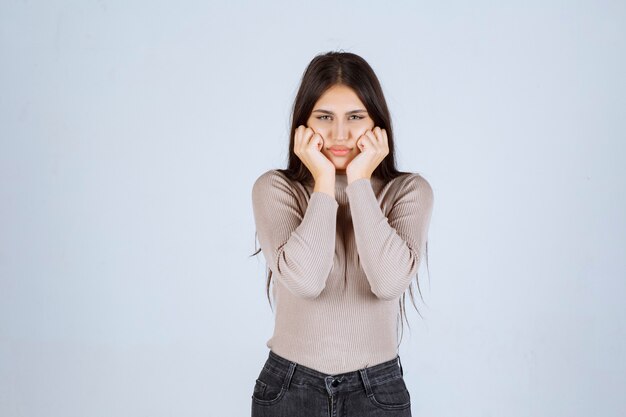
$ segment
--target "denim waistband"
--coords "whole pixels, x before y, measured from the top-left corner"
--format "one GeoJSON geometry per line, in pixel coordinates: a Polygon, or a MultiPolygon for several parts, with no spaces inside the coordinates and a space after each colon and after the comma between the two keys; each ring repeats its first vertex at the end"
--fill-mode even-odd
{"type": "Polygon", "coordinates": [[[282,379],[287,387],[292,383],[317,387],[326,391],[331,395],[335,393],[359,390],[364,387],[374,386],[392,379],[402,377],[403,372],[399,354],[393,359],[368,367],[349,372],[331,375],[316,370],[287,359],[270,350],[263,369],[272,373],[282,379]]]}

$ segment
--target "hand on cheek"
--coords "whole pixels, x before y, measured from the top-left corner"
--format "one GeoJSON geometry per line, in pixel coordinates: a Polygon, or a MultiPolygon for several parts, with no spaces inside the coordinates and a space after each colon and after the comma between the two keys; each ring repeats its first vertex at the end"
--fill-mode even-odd
{"type": "Polygon", "coordinates": [[[360,178],[370,178],[373,172],[389,153],[388,142],[386,131],[377,126],[372,129],[365,131],[365,133],[359,137],[356,144],[360,152],[348,165],[346,169],[349,183],[360,178]]]}
{"type": "Polygon", "coordinates": [[[331,176],[335,175],[335,165],[323,154],[324,138],[320,133],[305,125],[301,125],[295,130],[294,141],[294,152],[296,155],[309,170],[316,181],[320,176],[331,176]]]}

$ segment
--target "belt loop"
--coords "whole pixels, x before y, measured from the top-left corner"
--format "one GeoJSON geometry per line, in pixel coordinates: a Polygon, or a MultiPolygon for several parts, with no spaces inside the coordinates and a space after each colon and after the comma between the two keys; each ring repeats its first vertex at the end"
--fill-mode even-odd
{"type": "Polygon", "coordinates": [[[297,364],[296,362],[290,361],[290,363],[286,373],[285,378],[283,381],[283,386],[287,389],[289,389],[292,378],[296,368],[297,364]]]}
{"type": "Polygon", "coordinates": [[[401,362],[400,355],[398,355],[398,363],[400,367],[401,374],[403,377],[403,370],[401,362]]]}
{"type": "Polygon", "coordinates": [[[365,388],[366,395],[369,397],[373,393],[367,372],[367,368],[362,368],[364,369],[359,369],[359,373],[360,373],[364,388],[365,388]]]}

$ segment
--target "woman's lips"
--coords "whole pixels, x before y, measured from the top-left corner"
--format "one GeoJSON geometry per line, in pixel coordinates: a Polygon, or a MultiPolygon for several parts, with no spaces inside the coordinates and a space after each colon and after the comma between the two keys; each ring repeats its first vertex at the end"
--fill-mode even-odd
{"type": "Polygon", "coordinates": [[[343,156],[349,153],[349,149],[341,150],[339,150],[331,148],[330,151],[336,156],[343,156]]]}

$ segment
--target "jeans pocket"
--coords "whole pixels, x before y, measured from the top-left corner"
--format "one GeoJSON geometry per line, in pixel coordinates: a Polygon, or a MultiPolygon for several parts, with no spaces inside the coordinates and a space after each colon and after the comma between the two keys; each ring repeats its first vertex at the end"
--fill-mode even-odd
{"type": "Polygon", "coordinates": [[[253,391],[252,398],[254,402],[260,405],[272,405],[278,403],[283,397],[287,390],[283,385],[286,376],[280,376],[264,368],[263,369],[256,380],[253,391]]]}
{"type": "Polygon", "coordinates": [[[253,391],[253,396],[257,398],[264,398],[265,388],[268,385],[259,379],[256,379],[255,384],[253,391]]]}
{"type": "Polygon", "coordinates": [[[396,410],[408,408],[411,404],[410,399],[410,395],[402,375],[385,381],[376,385],[371,386],[372,393],[369,397],[371,402],[378,407],[387,410],[396,410]]]}

